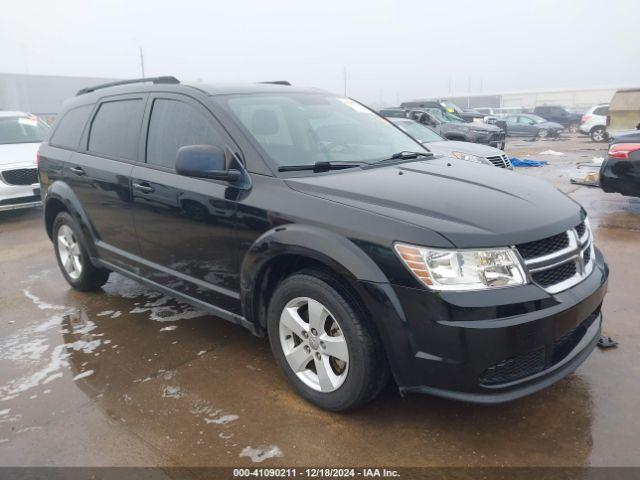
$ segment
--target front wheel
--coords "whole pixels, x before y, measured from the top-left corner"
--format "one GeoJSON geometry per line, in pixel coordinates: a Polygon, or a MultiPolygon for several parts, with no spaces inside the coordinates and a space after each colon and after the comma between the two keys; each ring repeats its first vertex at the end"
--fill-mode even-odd
{"type": "Polygon", "coordinates": [[[606,131],[604,127],[598,126],[600,127],[594,127],[591,131],[590,136],[592,141],[597,142],[602,142],[606,140],[607,138],[606,131]]]}
{"type": "Polygon", "coordinates": [[[545,138],[547,137],[549,133],[547,129],[543,128],[542,128],[538,130],[538,135],[536,135],[540,138],[545,138]]]}
{"type": "Polygon", "coordinates": [[[104,269],[96,267],[92,264],[78,224],[68,213],[62,212],[55,218],[53,226],[53,238],[54,248],[59,267],[66,280],[73,288],[83,291],[93,290],[99,288],[107,282],[110,272],[104,269]]]}
{"type": "Polygon", "coordinates": [[[284,280],[276,289],[269,307],[267,324],[271,348],[278,364],[291,384],[302,397],[322,408],[333,411],[343,411],[357,407],[376,397],[389,379],[385,356],[375,330],[347,290],[337,286],[341,283],[320,271],[309,271],[296,274],[284,280]]]}

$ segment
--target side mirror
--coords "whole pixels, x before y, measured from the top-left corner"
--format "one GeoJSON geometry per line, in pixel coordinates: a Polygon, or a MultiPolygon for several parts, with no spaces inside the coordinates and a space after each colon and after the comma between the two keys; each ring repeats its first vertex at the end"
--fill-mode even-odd
{"type": "Polygon", "coordinates": [[[230,168],[232,156],[223,149],[217,146],[211,145],[192,145],[182,147],[177,151],[176,166],[176,172],[180,175],[197,178],[202,178],[226,181],[232,183],[242,179],[242,173],[237,169],[230,168]]]}

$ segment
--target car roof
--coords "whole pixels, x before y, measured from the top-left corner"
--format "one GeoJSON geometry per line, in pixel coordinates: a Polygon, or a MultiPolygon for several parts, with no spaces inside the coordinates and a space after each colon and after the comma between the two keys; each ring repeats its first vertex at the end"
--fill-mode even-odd
{"type": "MultiPolygon", "coordinates": [[[[215,83],[211,84],[195,83],[182,83],[177,80],[170,82],[154,82],[153,78],[133,82],[126,84],[109,84],[99,85],[80,90],[76,96],[69,99],[64,103],[67,110],[75,107],[94,103],[101,98],[106,96],[158,92],[183,93],[187,90],[192,92],[195,90],[210,96],[241,94],[288,93],[318,93],[331,94],[321,89],[306,87],[300,87],[288,85],[281,81],[274,83],[269,82],[261,83],[215,83]]],[[[156,77],[163,79],[174,77],[156,77]]]]}

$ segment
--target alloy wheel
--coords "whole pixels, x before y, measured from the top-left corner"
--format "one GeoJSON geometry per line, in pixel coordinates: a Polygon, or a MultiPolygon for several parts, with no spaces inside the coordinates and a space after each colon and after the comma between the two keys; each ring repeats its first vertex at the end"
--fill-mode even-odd
{"type": "Polygon", "coordinates": [[[58,253],[62,265],[69,277],[74,280],[78,279],[82,273],[82,267],[80,246],[76,237],[72,229],[68,225],[63,225],[58,229],[57,244],[58,253]]]}
{"type": "Polygon", "coordinates": [[[540,138],[544,138],[547,137],[548,133],[548,131],[547,130],[543,128],[538,131],[538,135],[540,138]]]}
{"type": "Polygon", "coordinates": [[[601,142],[605,140],[605,134],[604,130],[600,129],[596,129],[592,132],[591,136],[593,140],[597,142],[601,142]]]}
{"type": "Polygon", "coordinates": [[[279,333],[282,350],[289,366],[303,383],[314,390],[325,393],[337,390],[344,382],[347,376],[349,364],[349,352],[345,336],[337,320],[326,307],[316,300],[308,297],[297,297],[287,303],[281,313],[279,325],[279,333]]]}

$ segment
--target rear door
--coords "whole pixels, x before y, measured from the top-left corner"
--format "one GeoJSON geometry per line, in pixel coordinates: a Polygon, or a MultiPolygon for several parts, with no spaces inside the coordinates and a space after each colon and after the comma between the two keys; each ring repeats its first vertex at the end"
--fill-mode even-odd
{"type": "Polygon", "coordinates": [[[137,165],[132,174],[135,224],[146,277],[195,298],[235,313],[239,313],[239,270],[236,257],[237,247],[234,227],[238,190],[224,182],[180,176],[175,171],[176,152],[181,146],[196,145],[208,145],[231,146],[232,140],[213,116],[201,103],[188,96],[176,94],[152,94],[145,122],[147,126],[144,163],[137,165]]]}
{"type": "Polygon", "coordinates": [[[70,157],[65,173],[68,183],[78,198],[89,219],[91,229],[96,241],[96,247],[101,258],[123,268],[131,269],[133,265],[132,257],[139,253],[133,222],[130,177],[134,162],[138,159],[139,146],[142,123],[147,97],[146,93],[105,98],[99,102],[94,110],[91,120],[83,136],[80,149],[70,157]]]}

